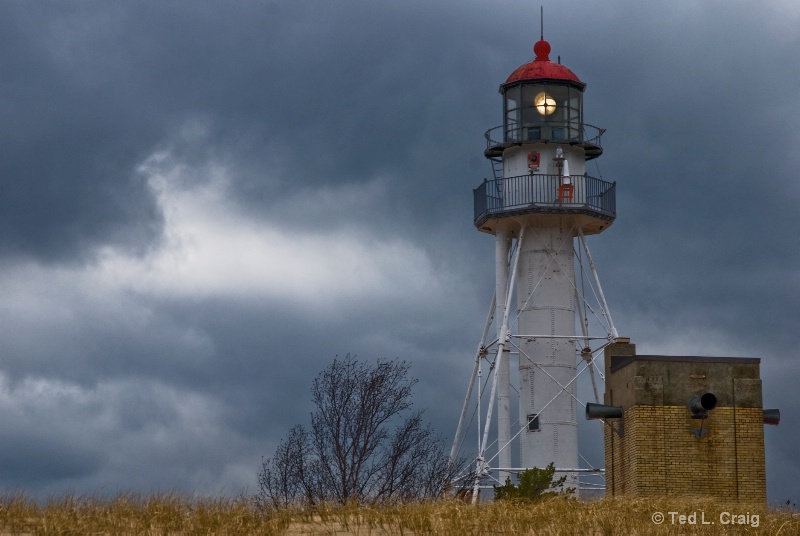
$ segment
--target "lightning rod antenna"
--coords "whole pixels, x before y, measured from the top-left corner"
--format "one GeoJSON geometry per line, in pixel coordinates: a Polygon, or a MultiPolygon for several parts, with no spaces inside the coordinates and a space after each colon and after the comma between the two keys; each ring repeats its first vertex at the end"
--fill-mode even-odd
{"type": "Polygon", "coordinates": [[[540,6],[540,40],[543,40],[543,6],[540,6]]]}

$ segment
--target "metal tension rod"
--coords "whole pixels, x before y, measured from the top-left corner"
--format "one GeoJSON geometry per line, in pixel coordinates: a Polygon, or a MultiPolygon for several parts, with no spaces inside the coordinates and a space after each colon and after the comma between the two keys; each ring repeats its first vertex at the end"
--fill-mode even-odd
{"type": "MultiPolygon", "coordinates": [[[[484,427],[484,432],[480,451],[476,463],[476,473],[472,499],[472,504],[476,504],[478,496],[480,480],[483,476],[486,470],[485,463],[485,455],[488,444],[489,434],[498,381],[498,370],[504,351],[508,337],[508,324],[512,292],[515,287],[516,277],[519,262],[521,247],[518,245],[516,249],[514,262],[511,277],[509,282],[501,328],[500,336],[498,340],[496,363],[494,370],[493,380],[486,420],[484,427]]],[[[518,244],[522,244],[526,227],[523,227],[518,238],[518,244]]]]}
{"type": "Polygon", "coordinates": [[[474,366],[463,405],[449,459],[450,465],[454,464],[463,440],[462,436],[464,423],[468,409],[481,358],[485,348],[486,339],[493,319],[496,300],[496,292],[492,299],[482,336],[475,354],[475,362],[474,366]]]}
{"type": "Polygon", "coordinates": [[[609,323],[611,334],[614,339],[618,338],[618,333],[614,325],[600,282],[595,265],[588,248],[582,229],[578,228],[577,231],[587,257],[598,290],[600,301],[604,316],[605,316],[609,323]]]}

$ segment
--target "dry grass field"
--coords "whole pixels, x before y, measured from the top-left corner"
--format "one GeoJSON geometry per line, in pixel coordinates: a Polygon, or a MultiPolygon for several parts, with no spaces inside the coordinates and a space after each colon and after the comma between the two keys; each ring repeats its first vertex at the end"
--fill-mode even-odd
{"type": "Polygon", "coordinates": [[[22,495],[9,495],[0,499],[0,535],[144,535],[323,534],[396,535],[429,534],[645,535],[650,534],[743,534],[800,535],[800,514],[787,510],[686,499],[655,499],[582,501],[555,499],[534,504],[514,504],[503,502],[485,502],[476,508],[458,501],[443,500],[429,503],[379,507],[327,507],[269,512],[258,511],[249,501],[242,499],[192,499],[173,494],[146,496],[127,495],[107,500],[89,497],[66,496],[40,504],[22,495]]]}

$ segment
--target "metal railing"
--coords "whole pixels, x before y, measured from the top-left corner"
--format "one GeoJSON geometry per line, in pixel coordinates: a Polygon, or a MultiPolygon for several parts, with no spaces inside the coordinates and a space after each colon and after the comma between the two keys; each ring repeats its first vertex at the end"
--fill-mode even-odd
{"type": "Polygon", "coordinates": [[[616,217],[615,194],[615,183],[610,182],[586,175],[574,175],[569,177],[569,181],[573,187],[572,196],[559,198],[559,188],[565,180],[557,175],[535,174],[518,176],[485,181],[474,190],[474,220],[476,225],[493,215],[533,213],[584,213],[596,216],[606,220],[612,220],[616,217]]]}
{"type": "Polygon", "coordinates": [[[534,123],[511,123],[494,127],[486,131],[484,135],[487,142],[487,148],[514,143],[539,141],[584,143],[601,147],[601,138],[605,130],[592,125],[572,122],[536,122],[534,123]]]}

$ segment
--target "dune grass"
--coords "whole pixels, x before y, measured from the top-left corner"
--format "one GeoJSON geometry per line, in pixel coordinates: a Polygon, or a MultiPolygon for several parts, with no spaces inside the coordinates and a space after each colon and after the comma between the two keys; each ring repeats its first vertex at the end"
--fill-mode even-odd
{"type": "Polygon", "coordinates": [[[679,499],[650,499],[581,501],[558,498],[537,503],[483,502],[478,508],[453,500],[375,507],[331,506],[263,511],[244,498],[197,499],[174,494],[158,494],[150,496],[122,495],[109,499],[68,495],[39,503],[22,494],[0,496],[0,535],[45,535],[134,534],[138,535],[241,534],[359,534],[363,535],[458,534],[616,535],[653,534],[759,534],[800,535],[800,514],[793,511],[703,500],[679,499]],[[730,514],[741,515],[741,525],[729,524],[730,514]],[[653,516],[658,511],[665,516],[661,524],[654,523],[653,516]],[[687,516],[681,525],[679,515],[687,516]]]}

